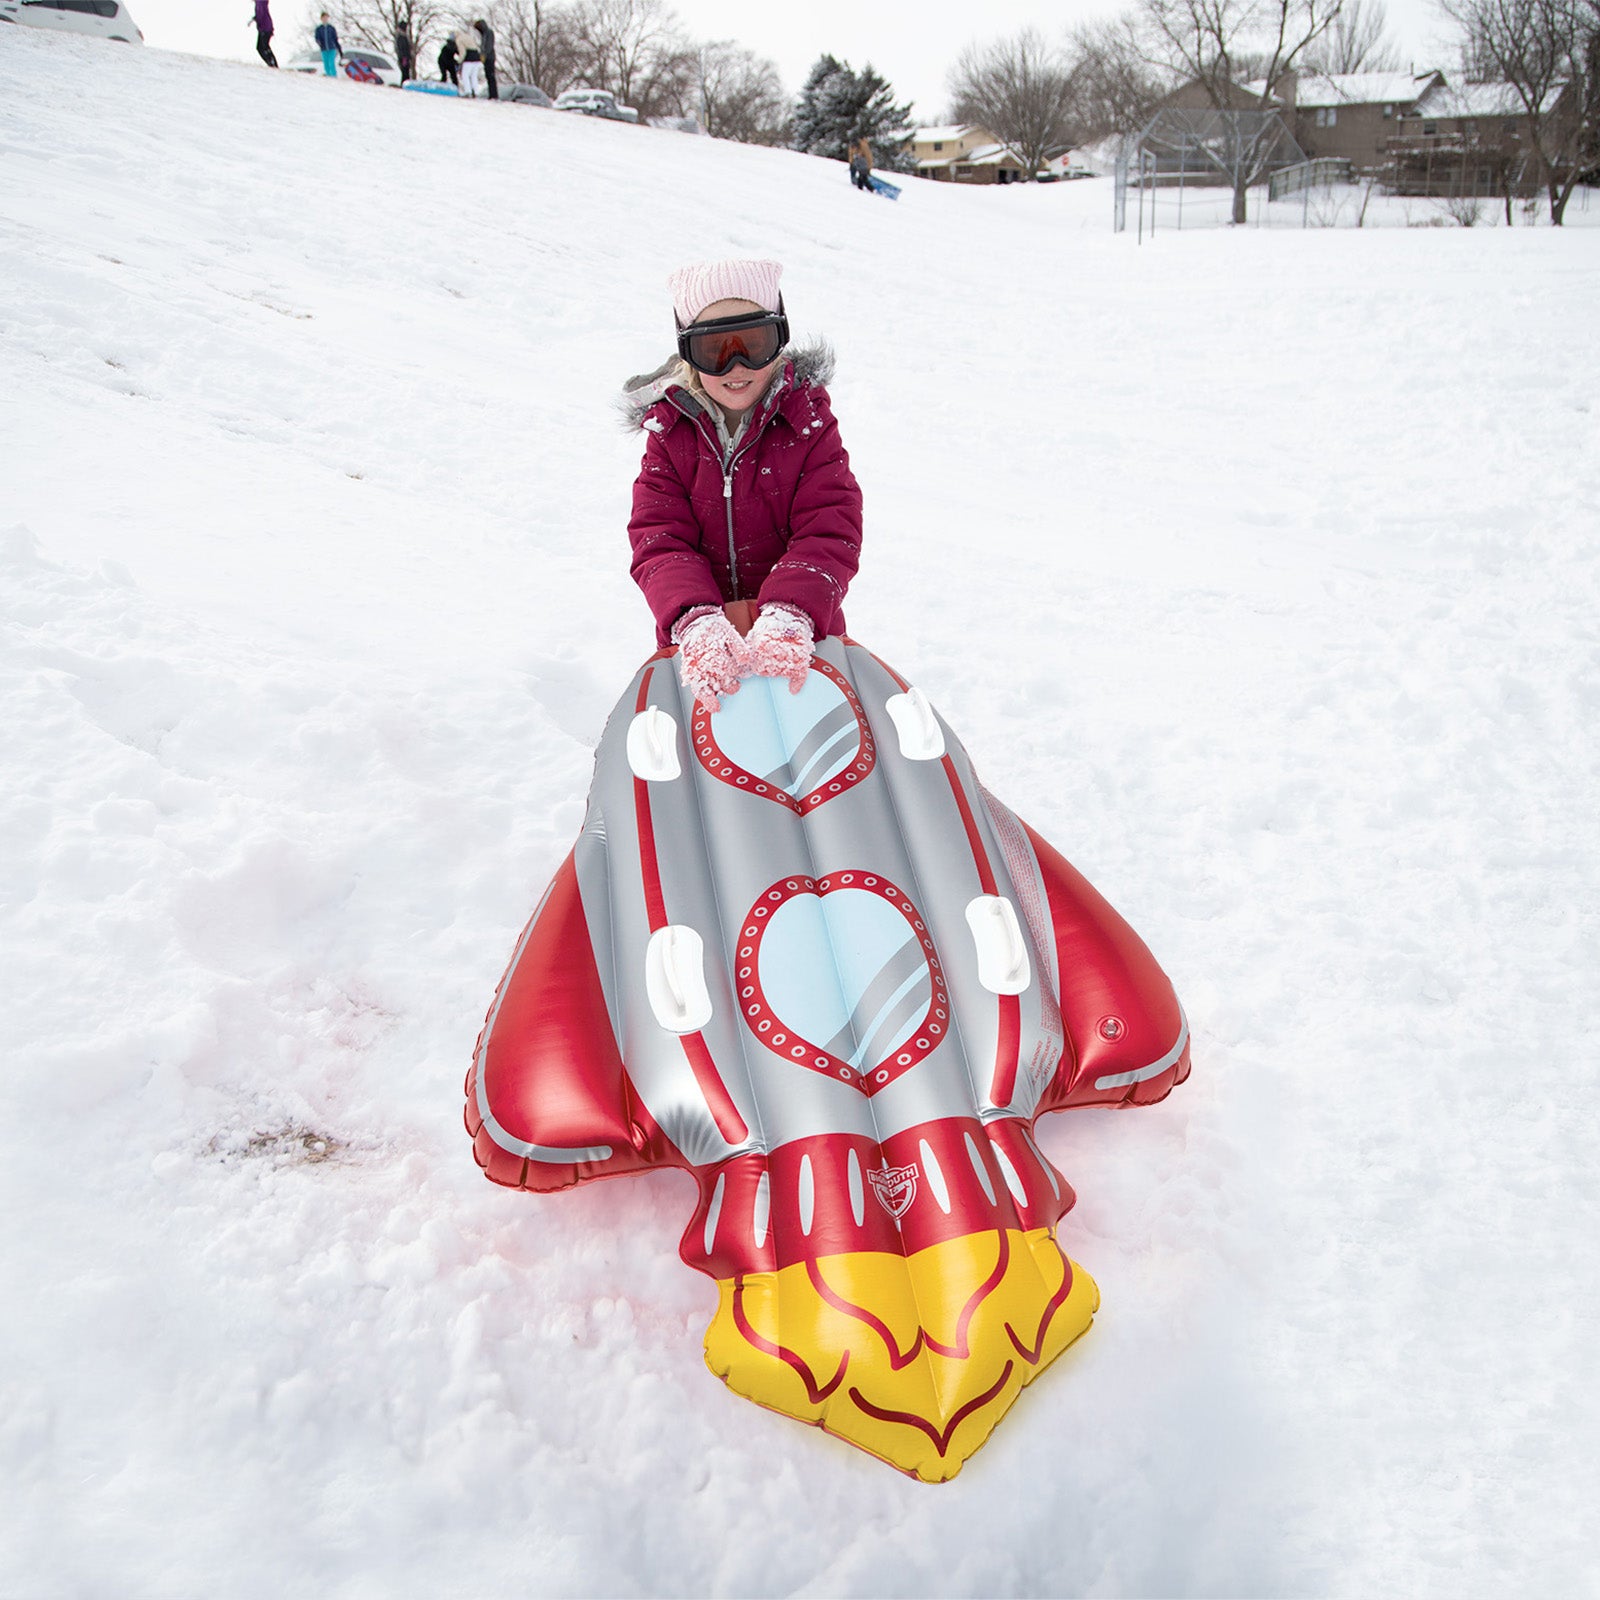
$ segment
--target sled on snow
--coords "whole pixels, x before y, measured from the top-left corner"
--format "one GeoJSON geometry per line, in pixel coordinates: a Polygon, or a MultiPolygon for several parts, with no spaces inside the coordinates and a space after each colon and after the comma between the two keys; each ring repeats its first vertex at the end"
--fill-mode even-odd
{"type": "Polygon", "coordinates": [[[741,1395],[830,1431],[928,1482],[954,1477],[1029,1382],[1088,1328],[1100,1300],[1093,1280],[1061,1250],[1056,1230],[1075,1195],[1035,1142],[1034,1121],[1049,1110],[1157,1102],[1189,1074],[1189,1031],[1171,984],[1132,929],[1065,859],[981,786],[958,739],[923,694],[856,641],[826,638],[803,688],[752,676],[711,715],[680,681],[675,651],[661,651],[642,666],[604,728],[584,828],[520,938],[483,1027],[467,1082],[466,1122],[479,1164],[494,1182],[541,1192],[663,1165],[690,1170],[700,1190],[679,1254],[719,1283],[719,1306],[706,1336],[707,1365],[741,1395]]]}

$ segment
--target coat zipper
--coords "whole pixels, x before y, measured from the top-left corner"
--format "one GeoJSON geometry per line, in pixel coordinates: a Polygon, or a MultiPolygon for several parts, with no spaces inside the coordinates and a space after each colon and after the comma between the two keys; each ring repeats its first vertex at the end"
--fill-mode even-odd
{"type": "Polygon", "coordinates": [[[733,492],[733,474],[739,458],[754,440],[755,431],[734,449],[731,455],[722,458],[723,472],[723,488],[731,585],[734,599],[742,599],[737,562],[732,498],[733,492]]]}
{"type": "MultiPolygon", "coordinates": [[[[744,442],[737,446],[729,456],[724,457],[712,436],[701,428],[702,436],[715,447],[723,466],[723,488],[731,585],[734,599],[741,598],[736,552],[732,498],[733,473],[739,458],[765,427],[780,395],[775,391],[768,397],[758,426],[753,428],[744,442]]],[[[686,409],[673,397],[673,403],[681,412],[686,409]]]]}
{"type": "Polygon", "coordinates": [[[723,478],[728,550],[733,598],[738,601],[741,597],[737,565],[732,500],[732,474],[735,457],[726,462],[723,478]]]}

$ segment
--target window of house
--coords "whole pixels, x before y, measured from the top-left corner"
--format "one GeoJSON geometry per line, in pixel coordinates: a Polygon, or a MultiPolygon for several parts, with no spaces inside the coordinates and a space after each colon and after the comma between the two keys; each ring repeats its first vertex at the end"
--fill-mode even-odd
{"type": "Polygon", "coordinates": [[[1425,135],[1435,135],[1437,132],[1437,122],[1424,121],[1422,125],[1422,133],[1425,135]]]}
{"type": "Polygon", "coordinates": [[[1336,125],[1337,111],[1334,107],[1318,108],[1315,121],[1317,127],[1331,127],[1336,125]]]}
{"type": "Polygon", "coordinates": [[[1395,106],[1392,104],[1384,104],[1382,111],[1382,115],[1384,119],[1391,119],[1395,112],[1395,106]]]}
{"type": "Polygon", "coordinates": [[[936,153],[942,152],[944,146],[942,142],[935,142],[933,145],[933,151],[936,153]]]}

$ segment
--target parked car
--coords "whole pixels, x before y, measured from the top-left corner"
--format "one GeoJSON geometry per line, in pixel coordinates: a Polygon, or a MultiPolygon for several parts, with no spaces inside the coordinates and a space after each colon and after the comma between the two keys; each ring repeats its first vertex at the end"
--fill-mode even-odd
{"type": "Polygon", "coordinates": [[[144,38],[122,0],[0,0],[0,21],[100,37],[128,43],[143,44],[144,38]]]}
{"type": "MultiPolygon", "coordinates": [[[[339,63],[339,73],[358,81],[375,81],[392,87],[401,84],[401,73],[392,59],[380,52],[364,47],[355,47],[344,50],[339,63]]],[[[301,53],[284,64],[287,70],[320,75],[323,71],[321,53],[313,50],[301,53]]]]}
{"type": "Polygon", "coordinates": [[[639,122],[639,113],[635,108],[619,105],[610,91],[578,88],[565,91],[557,97],[554,103],[555,109],[631,123],[639,122]]]}
{"type": "Polygon", "coordinates": [[[511,83],[500,86],[500,98],[507,102],[527,104],[543,108],[550,108],[553,104],[551,98],[539,87],[533,84],[511,83]]]}

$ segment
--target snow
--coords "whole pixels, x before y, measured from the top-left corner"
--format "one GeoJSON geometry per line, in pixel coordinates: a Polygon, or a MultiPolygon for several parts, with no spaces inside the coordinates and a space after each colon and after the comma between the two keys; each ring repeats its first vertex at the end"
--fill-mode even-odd
{"type": "Polygon", "coordinates": [[[916,143],[941,142],[955,142],[961,140],[964,136],[977,130],[975,124],[957,124],[923,127],[912,129],[910,135],[916,143]]]}
{"type": "MultiPolygon", "coordinates": [[[[1482,118],[1505,117],[1521,118],[1527,115],[1526,104],[1515,85],[1508,83],[1477,83],[1452,86],[1441,85],[1426,95],[1418,104],[1417,114],[1429,118],[1482,118]]],[[[1563,82],[1548,87],[1540,101],[1540,113],[1551,113],[1568,87],[1563,82]]]]}
{"type": "Polygon", "coordinates": [[[1410,105],[1435,81],[1436,74],[1430,70],[1419,74],[1408,72],[1372,72],[1333,74],[1307,72],[1299,75],[1294,88],[1294,102],[1299,108],[1388,103],[1410,105]]]}
{"type": "Polygon", "coordinates": [[[910,183],[896,206],[853,191],[838,165],[523,108],[441,100],[16,30],[0,31],[0,357],[4,1012],[0,1592],[33,1596],[693,1594],[1594,1594],[1596,1146],[1600,427],[1588,326],[1600,272],[1596,229],[1241,230],[1113,236],[1108,182],[984,190],[910,183]],[[676,1260],[693,1185],[667,1173],[539,1199],[484,1184],[459,1124],[460,1087],[480,1020],[521,924],[578,828],[598,728],[652,637],[626,573],[625,509],[641,445],[609,413],[616,383],[665,354],[672,266],[731,252],[779,256],[798,338],[825,332],[840,351],[834,402],[868,501],[866,560],[848,603],[853,632],[918,682],[965,739],[988,786],[1066,852],[1141,930],[1177,981],[1194,1033],[1194,1077],[1159,1108],[1045,1118],[1039,1140],[1080,1193],[1062,1237],[1105,1296],[1095,1330],[1030,1389],[955,1484],[935,1490],[725,1392],[700,1361],[715,1289],[676,1260]]]}

